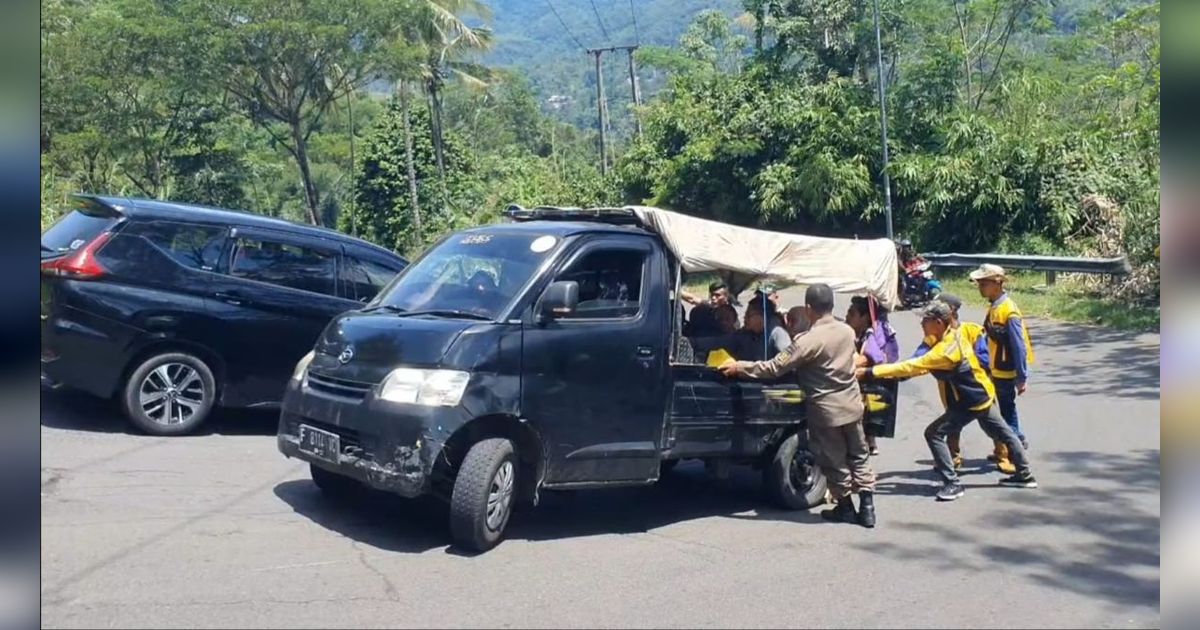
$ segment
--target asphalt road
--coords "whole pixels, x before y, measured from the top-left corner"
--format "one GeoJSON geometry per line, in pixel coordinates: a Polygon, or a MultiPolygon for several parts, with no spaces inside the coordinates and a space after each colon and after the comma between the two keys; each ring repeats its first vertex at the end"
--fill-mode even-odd
{"type": "MultiPolygon", "coordinates": [[[[672,477],[655,487],[549,496],[540,507],[514,516],[507,542],[487,554],[468,558],[449,549],[443,514],[436,506],[381,497],[348,504],[326,500],[311,483],[305,466],[276,452],[271,414],[223,413],[204,436],[157,438],[134,434],[110,404],[61,393],[44,394],[42,413],[42,607],[44,627],[375,627],[418,626],[520,627],[781,627],[1159,627],[1159,337],[1033,321],[1038,361],[1029,392],[1020,401],[1040,490],[1002,489],[983,458],[991,445],[977,428],[965,431],[967,494],[954,504],[935,503],[930,457],[920,432],[941,407],[931,378],[902,384],[898,438],[881,442],[878,528],[823,524],[815,514],[781,512],[767,507],[752,473],[723,482],[708,480],[700,466],[682,465],[672,477]]],[[[921,337],[914,314],[893,315],[905,352],[911,352],[921,337]]]]}

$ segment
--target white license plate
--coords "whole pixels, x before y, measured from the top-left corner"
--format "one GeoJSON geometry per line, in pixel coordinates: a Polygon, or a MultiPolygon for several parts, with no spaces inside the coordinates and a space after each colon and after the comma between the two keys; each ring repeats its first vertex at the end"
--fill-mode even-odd
{"type": "Polygon", "coordinates": [[[325,461],[336,464],[339,460],[338,456],[340,452],[340,435],[302,424],[299,427],[299,450],[303,453],[311,455],[325,461]]]}

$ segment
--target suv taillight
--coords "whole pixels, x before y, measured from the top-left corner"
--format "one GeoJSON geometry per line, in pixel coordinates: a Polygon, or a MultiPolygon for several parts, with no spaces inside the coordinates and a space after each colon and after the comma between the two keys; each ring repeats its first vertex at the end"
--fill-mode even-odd
{"type": "Polygon", "coordinates": [[[42,274],[61,276],[76,279],[95,279],[104,275],[107,271],[98,261],[95,256],[96,252],[111,238],[111,232],[103,232],[85,246],[69,255],[40,264],[42,274]]]}

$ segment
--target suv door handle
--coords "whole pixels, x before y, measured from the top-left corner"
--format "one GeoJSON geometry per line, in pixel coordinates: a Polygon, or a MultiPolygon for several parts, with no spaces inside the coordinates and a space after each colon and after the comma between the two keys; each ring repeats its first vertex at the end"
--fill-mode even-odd
{"type": "Polygon", "coordinates": [[[215,297],[231,305],[242,305],[243,301],[240,296],[225,292],[216,292],[215,297]]]}
{"type": "Polygon", "coordinates": [[[649,346],[637,346],[637,356],[641,358],[652,358],[654,355],[654,349],[649,346]]]}

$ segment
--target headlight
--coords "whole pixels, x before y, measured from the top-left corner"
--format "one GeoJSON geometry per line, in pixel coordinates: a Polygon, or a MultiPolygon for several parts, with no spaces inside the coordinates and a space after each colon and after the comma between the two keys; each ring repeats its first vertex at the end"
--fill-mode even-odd
{"type": "Polygon", "coordinates": [[[307,369],[314,357],[315,353],[314,351],[310,351],[299,360],[294,370],[291,380],[295,382],[299,382],[303,380],[307,369]]]}
{"type": "Polygon", "coordinates": [[[380,398],[393,402],[415,404],[427,406],[454,406],[459,403],[470,378],[469,372],[446,370],[429,370],[413,368],[396,368],[385,378],[381,387],[380,398]]]}

